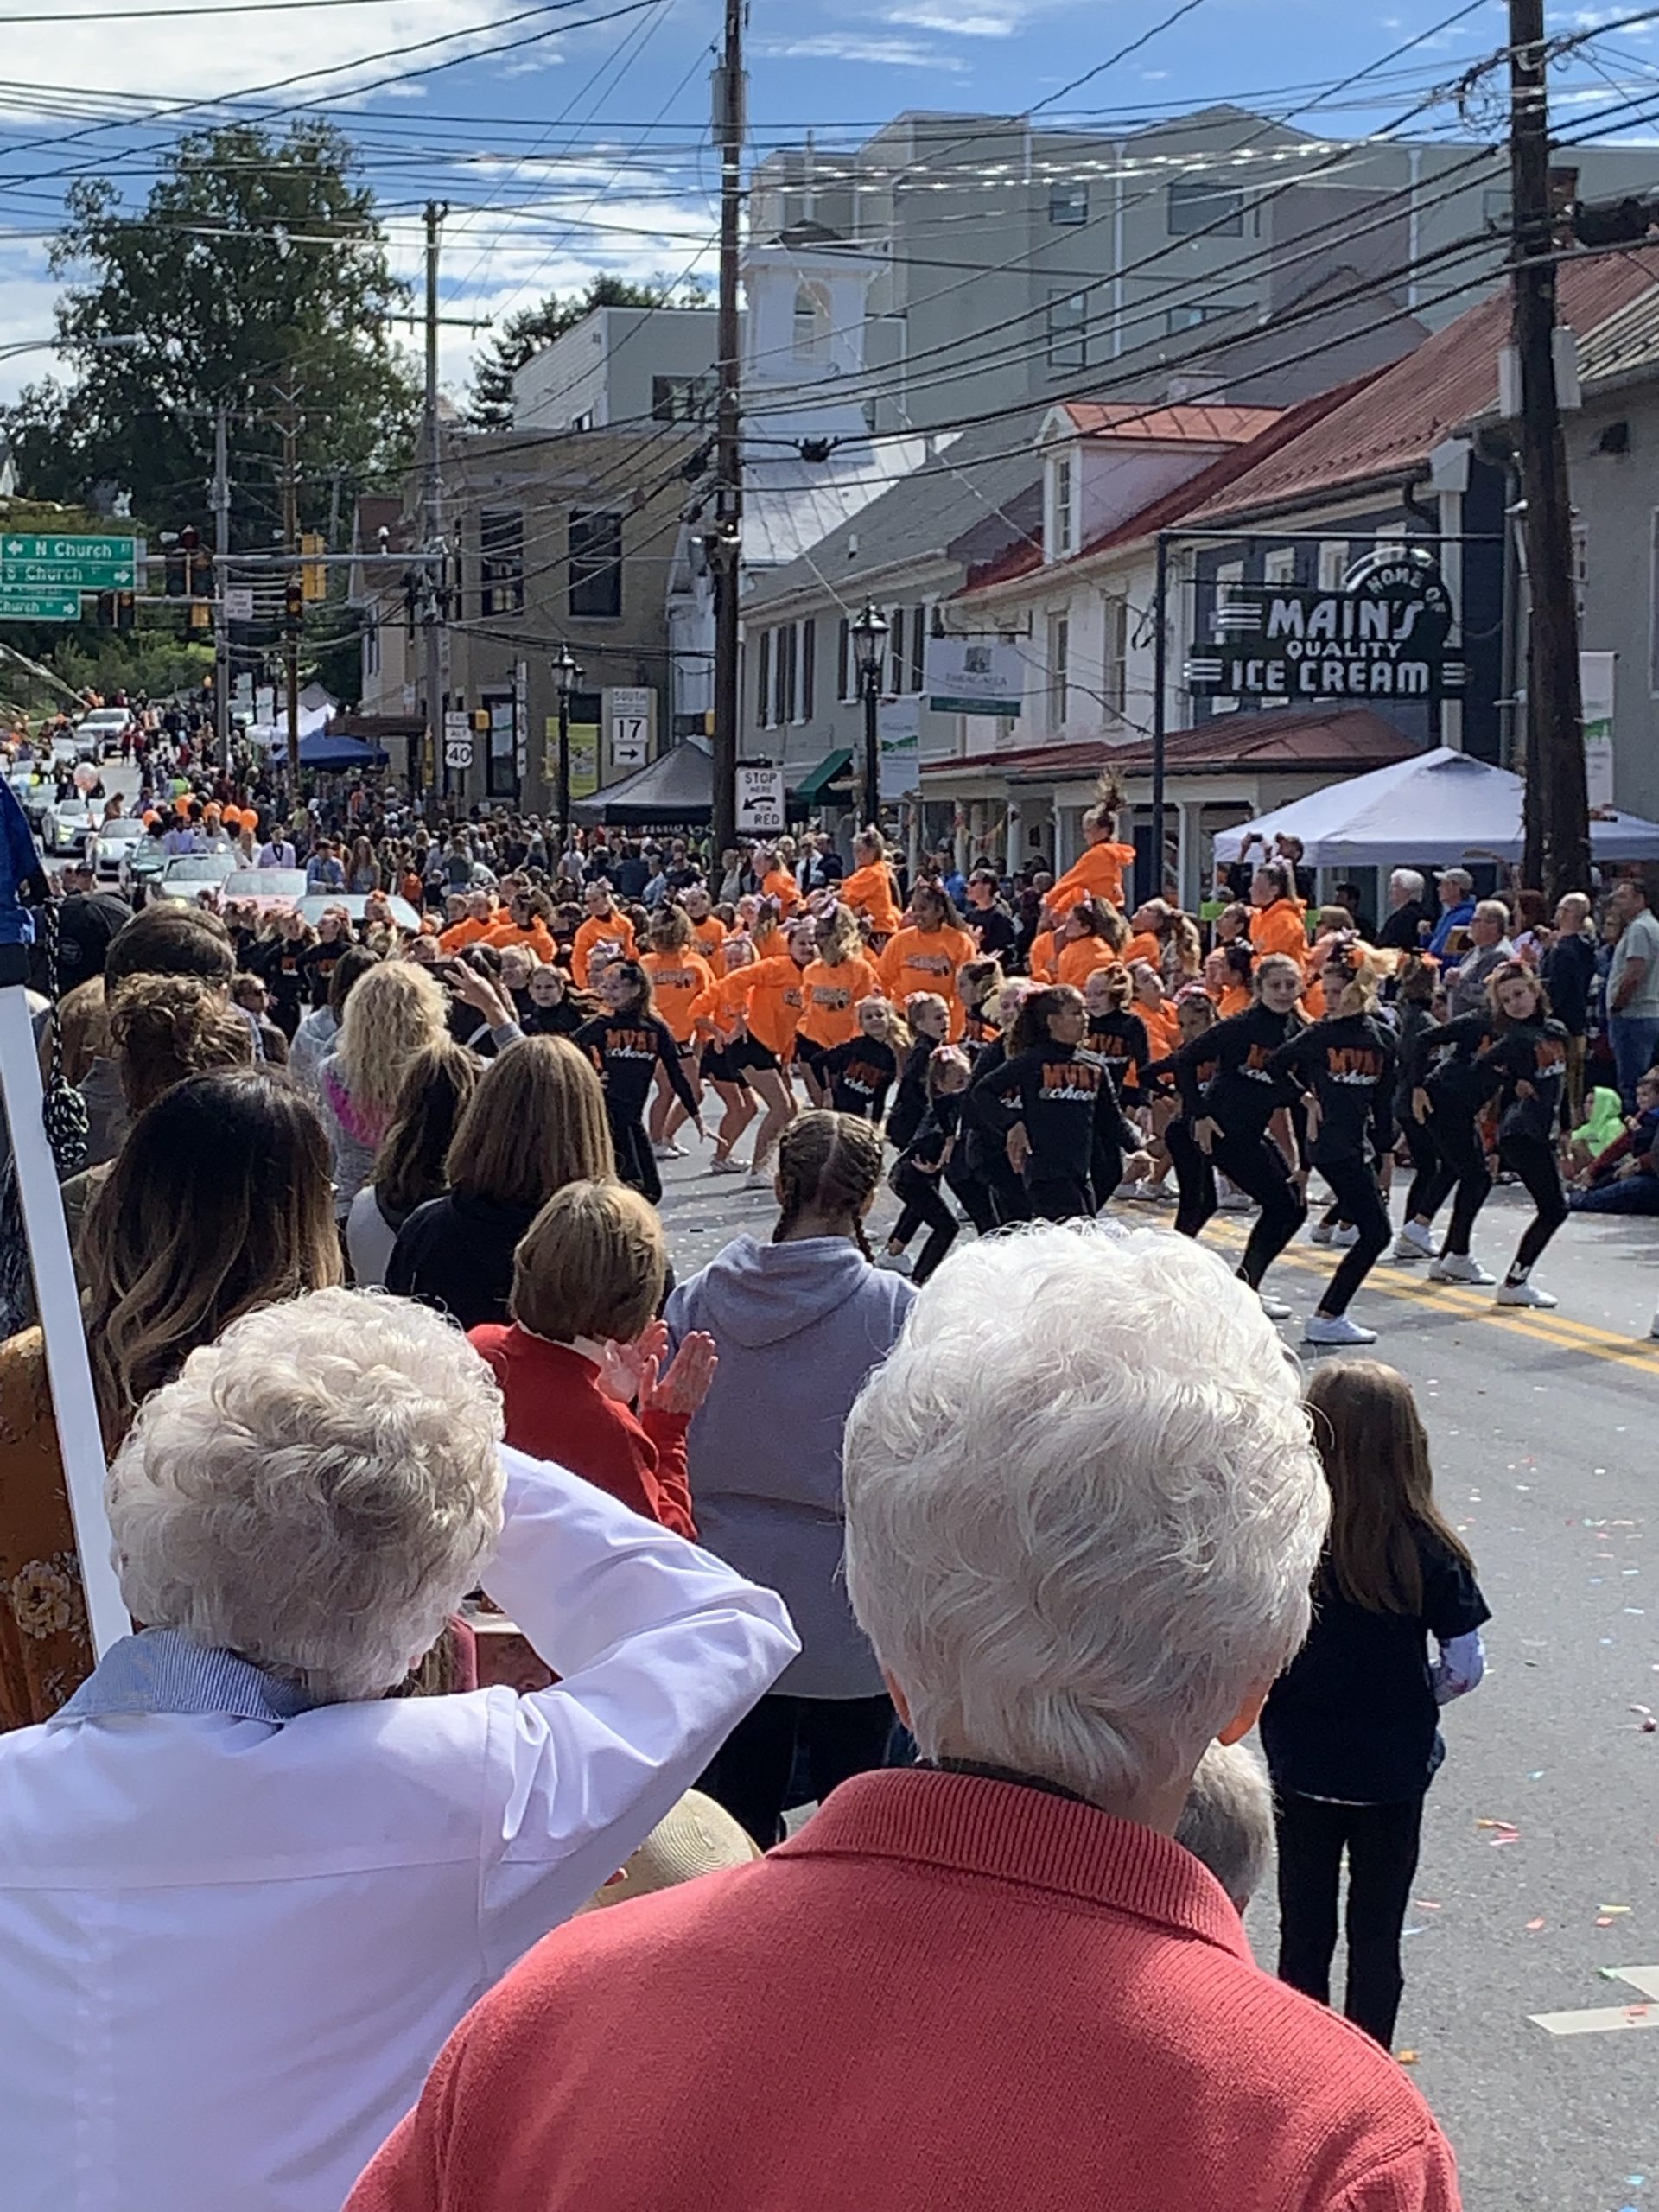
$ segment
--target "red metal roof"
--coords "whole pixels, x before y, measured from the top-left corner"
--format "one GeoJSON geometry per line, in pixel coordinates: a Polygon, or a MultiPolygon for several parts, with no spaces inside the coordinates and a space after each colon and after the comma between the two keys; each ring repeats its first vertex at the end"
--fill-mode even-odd
{"type": "Polygon", "coordinates": [[[1149,409],[1146,404],[1129,401],[1102,402],[1079,400],[1064,403],[1063,410],[1081,435],[1152,442],[1235,445],[1249,442],[1277,420],[1283,410],[1274,407],[1181,402],[1149,409]]]}
{"type": "MultiPolygon", "coordinates": [[[[1270,458],[1234,475],[1213,497],[1185,505],[1180,519],[1199,526],[1229,516],[1287,508],[1338,488],[1407,477],[1422,467],[1444,438],[1496,407],[1499,353],[1510,335],[1510,306],[1505,293],[1484,300],[1379,373],[1294,442],[1281,443],[1270,458]]],[[[1659,281],[1659,252],[1628,250],[1560,263],[1557,274],[1559,317],[1583,336],[1659,281]]]]}
{"type": "MultiPolygon", "coordinates": [[[[1117,544],[1132,543],[1160,528],[1185,518],[1194,500],[1205,499],[1301,434],[1382,372],[1370,372],[1364,377],[1333,387],[1275,415],[1272,410],[1236,410],[1239,415],[1259,412],[1269,416],[1267,427],[1246,444],[1228,450],[1166,494],[1085,542],[1068,563],[1051,564],[1058,571],[1117,544]]],[[[992,560],[971,569],[956,597],[1018,577],[1044,566],[1042,549],[1029,539],[1021,539],[992,560]]]]}
{"type": "MultiPolygon", "coordinates": [[[[1409,758],[1423,749],[1378,715],[1363,707],[1302,710],[1274,709],[1218,715],[1197,727],[1168,733],[1166,741],[1166,771],[1173,776],[1235,770],[1358,774],[1409,758]]],[[[1100,739],[923,763],[923,777],[987,770],[1010,777],[1073,779],[1109,768],[1127,775],[1148,772],[1154,753],[1150,738],[1117,745],[1100,739]]]]}

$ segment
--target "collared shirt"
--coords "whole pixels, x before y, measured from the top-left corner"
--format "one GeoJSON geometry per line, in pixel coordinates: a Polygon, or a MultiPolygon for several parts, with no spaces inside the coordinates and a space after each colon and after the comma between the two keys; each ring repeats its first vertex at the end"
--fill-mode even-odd
{"type": "Polygon", "coordinates": [[[1457,2212],[1452,2158],[1425,2104],[1387,2050],[1255,1966],[1236,1912],[1212,1877],[1173,1839],[1017,1783],[912,1769],[848,1780],[793,1838],[758,1863],[580,1919],[543,1946],[475,2010],[446,2050],[421,2101],[350,2199],[346,2212],[524,2212],[556,2204],[588,2212],[690,2212],[763,2205],[771,2212],[1027,2212],[1062,2205],[1105,2212],[1457,2212]]]}
{"type": "Polygon", "coordinates": [[[528,1699],[500,1688],[446,1697],[374,1700],[250,1716],[251,1700],[287,1702],[268,1677],[141,1637],[115,1648],[68,1713],[0,1738],[0,2080],[7,2212],[337,2212],[354,2177],[414,2095],[438,2047],[466,2010],[524,1949],[594,1893],[663,1816],[798,1648],[779,1600],[572,1475],[507,1452],[506,1527],[486,1583],[563,1680],[528,1699]]]}

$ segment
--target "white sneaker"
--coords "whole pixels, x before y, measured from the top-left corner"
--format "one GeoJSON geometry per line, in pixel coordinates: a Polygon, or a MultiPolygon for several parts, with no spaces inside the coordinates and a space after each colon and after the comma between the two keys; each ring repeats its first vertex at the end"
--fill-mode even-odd
{"type": "Polygon", "coordinates": [[[1370,1344],[1376,1342],[1376,1332],[1357,1324],[1346,1315],[1330,1317],[1316,1313],[1308,1318],[1304,1325],[1303,1341],[1309,1344],[1325,1345],[1353,1345],[1370,1344]]]}
{"type": "Polygon", "coordinates": [[[1470,1255],[1445,1254],[1434,1261],[1428,1271],[1428,1280],[1484,1287],[1492,1285],[1497,1279],[1470,1255]]]}
{"type": "Polygon", "coordinates": [[[1254,1209],[1255,1202],[1242,1191],[1230,1190],[1218,1198],[1217,1211],[1230,1212],[1248,1212],[1254,1209]]]}
{"type": "Polygon", "coordinates": [[[1420,1244],[1402,1230],[1397,1237],[1389,1255],[1390,1259],[1396,1264],[1414,1264],[1427,1256],[1420,1244]]]}
{"type": "Polygon", "coordinates": [[[775,1182],[775,1177],[772,1171],[765,1167],[752,1168],[747,1173],[746,1188],[772,1190],[775,1182]]]}
{"type": "Polygon", "coordinates": [[[1326,1247],[1332,1243],[1336,1234],[1335,1225],[1319,1221],[1309,1225],[1308,1240],[1311,1244],[1326,1247]]]}
{"type": "Polygon", "coordinates": [[[1544,1309],[1555,1307],[1559,1302],[1555,1295],[1536,1287],[1528,1281],[1514,1283],[1507,1281],[1498,1284],[1493,1302],[1497,1306],[1544,1309]]]}
{"type": "Polygon", "coordinates": [[[895,1253],[889,1252],[882,1254],[876,1262],[878,1269],[906,1276],[911,1275],[913,1270],[913,1263],[908,1253],[903,1251],[895,1253]]]}
{"type": "Polygon", "coordinates": [[[723,1156],[715,1155],[709,1163],[709,1172],[712,1173],[732,1175],[744,1173],[741,1164],[730,1155],[723,1156]]]}
{"type": "Polygon", "coordinates": [[[1436,1247],[1433,1229],[1408,1218],[1402,1225],[1395,1253],[1396,1258],[1407,1257],[1405,1248],[1409,1246],[1412,1256],[1421,1256],[1432,1259],[1436,1256],[1436,1247]]]}
{"type": "Polygon", "coordinates": [[[1257,1294],[1263,1312],[1269,1319],[1275,1322],[1285,1321],[1292,1317],[1293,1308],[1286,1303],[1259,1291],[1257,1294]]]}
{"type": "Polygon", "coordinates": [[[665,1141],[654,1141],[652,1147],[653,1157],[659,1161],[683,1156],[678,1147],[665,1141]]]}
{"type": "Polygon", "coordinates": [[[1355,1225],[1348,1224],[1339,1224],[1333,1228],[1331,1242],[1338,1249],[1350,1249],[1359,1242],[1359,1232],[1355,1225]]]}

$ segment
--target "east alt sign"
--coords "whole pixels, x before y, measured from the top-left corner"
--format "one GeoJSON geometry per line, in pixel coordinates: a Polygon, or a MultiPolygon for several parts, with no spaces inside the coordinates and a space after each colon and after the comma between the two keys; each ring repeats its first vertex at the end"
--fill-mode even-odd
{"type": "Polygon", "coordinates": [[[1311,701],[1337,698],[1438,700],[1461,693],[1465,673],[1459,652],[1450,642],[1454,612],[1438,562],[1418,548],[1398,548],[1369,556],[1350,570],[1338,589],[1274,585],[1235,587],[1216,605],[1209,647],[1189,655],[1185,672],[1188,689],[1196,696],[1311,701]]]}

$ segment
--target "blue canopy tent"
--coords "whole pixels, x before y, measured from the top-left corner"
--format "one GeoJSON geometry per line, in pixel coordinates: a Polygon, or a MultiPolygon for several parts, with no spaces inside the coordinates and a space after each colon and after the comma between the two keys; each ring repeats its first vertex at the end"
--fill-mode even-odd
{"type": "Polygon", "coordinates": [[[385,766],[388,757],[385,752],[360,740],[321,730],[301,739],[299,749],[300,767],[322,771],[350,771],[385,766]]]}

